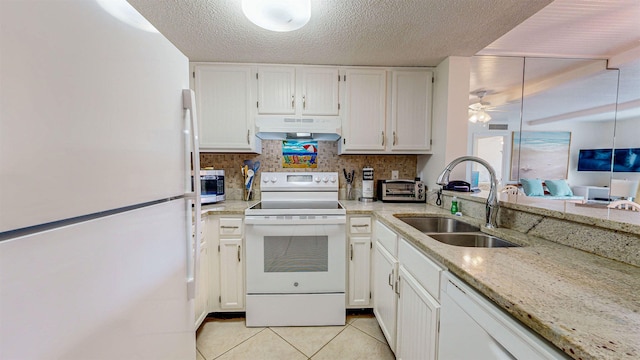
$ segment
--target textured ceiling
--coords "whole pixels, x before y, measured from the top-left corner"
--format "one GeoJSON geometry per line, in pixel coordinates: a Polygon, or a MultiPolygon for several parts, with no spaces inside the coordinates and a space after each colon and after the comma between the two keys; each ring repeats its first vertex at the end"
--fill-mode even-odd
{"type": "Polygon", "coordinates": [[[316,0],[311,0],[312,10],[311,21],[301,29],[287,33],[277,33],[262,29],[249,22],[241,12],[241,0],[128,0],[131,4],[192,61],[359,65],[404,66],[435,66],[449,55],[472,56],[551,2],[551,0],[316,0]]]}

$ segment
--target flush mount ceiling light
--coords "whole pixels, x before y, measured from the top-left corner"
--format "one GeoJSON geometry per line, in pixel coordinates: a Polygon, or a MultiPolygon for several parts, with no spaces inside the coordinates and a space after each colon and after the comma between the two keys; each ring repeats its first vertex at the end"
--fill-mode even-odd
{"type": "Polygon", "coordinates": [[[255,24],[265,29],[280,32],[284,32],[296,30],[304,26],[310,20],[310,0],[242,0],[242,8],[243,12],[248,19],[255,24]]]}

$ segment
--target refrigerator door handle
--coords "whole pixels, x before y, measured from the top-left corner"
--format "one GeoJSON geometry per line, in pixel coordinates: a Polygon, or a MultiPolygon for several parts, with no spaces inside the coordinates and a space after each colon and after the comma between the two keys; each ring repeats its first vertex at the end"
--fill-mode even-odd
{"type": "Polygon", "coordinates": [[[189,300],[195,299],[196,287],[200,257],[201,235],[201,203],[200,199],[201,195],[201,185],[199,179],[200,162],[198,130],[195,97],[194,91],[190,89],[183,89],[183,108],[188,111],[189,117],[185,122],[185,195],[188,199],[187,204],[187,215],[193,208],[193,215],[192,217],[193,227],[187,221],[187,294],[189,300]],[[193,175],[193,193],[190,186],[192,173],[193,175]],[[192,230],[196,234],[191,234],[192,230]]]}

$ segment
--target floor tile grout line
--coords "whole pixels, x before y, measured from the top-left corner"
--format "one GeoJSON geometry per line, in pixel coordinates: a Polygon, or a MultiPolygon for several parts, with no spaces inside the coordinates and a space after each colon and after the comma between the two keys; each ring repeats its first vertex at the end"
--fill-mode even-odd
{"type": "Polygon", "coordinates": [[[212,360],[218,359],[219,358],[225,354],[229,352],[240,345],[264,331],[265,329],[269,329],[265,327],[266,328],[261,328],[263,329],[259,331],[242,341],[238,343],[226,351],[215,357],[212,360]]]}
{"type": "Polygon", "coordinates": [[[289,345],[295,349],[299,352],[305,357],[309,360],[311,358],[308,356],[294,345],[285,339],[285,338],[275,331],[270,327],[268,329],[277,336],[279,337],[289,345]]]}
{"type": "MultiPolygon", "coordinates": [[[[345,321],[344,327],[335,335],[315,352],[310,356],[308,356],[294,345],[279,334],[270,327],[264,327],[259,331],[238,343],[229,349],[215,357],[210,360],[213,360],[218,359],[232,350],[243,344],[252,338],[261,333],[266,329],[268,329],[274,334],[280,338],[293,348],[304,356],[308,360],[310,360],[325,348],[341,334],[350,326],[362,333],[382,344],[386,345],[390,349],[389,345],[386,341],[382,341],[379,339],[354,325],[353,324],[357,322],[358,318],[351,320],[351,322],[345,321]]],[[[209,360],[205,357],[197,346],[196,347],[197,352],[206,360],[209,360]]]]}
{"type": "Polygon", "coordinates": [[[199,353],[202,358],[206,360],[208,360],[202,353],[198,348],[196,345],[196,349],[197,353],[199,353]]]}
{"type": "MultiPolygon", "coordinates": [[[[377,341],[386,345],[389,347],[390,347],[385,337],[385,341],[382,341],[374,336],[355,326],[351,325],[352,326],[359,331],[376,340],[377,341]]],[[[384,333],[383,336],[384,338],[384,333]]]]}
{"type": "Polygon", "coordinates": [[[309,357],[309,359],[314,358],[312,357],[316,355],[323,349],[345,330],[350,324],[346,322],[345,321],[345,325],[342,330],[341,330],[334,336],[328,341],[319,349],[309,357]]]}

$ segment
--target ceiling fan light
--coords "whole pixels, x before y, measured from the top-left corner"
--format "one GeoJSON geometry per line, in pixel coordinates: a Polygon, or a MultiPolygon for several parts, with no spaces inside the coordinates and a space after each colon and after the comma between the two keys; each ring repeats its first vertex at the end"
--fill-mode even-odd
{"type": "Polygon", "coordinates": [[[473,123],[477,123],[478,119],[476,112],[470,111],[469,112],[469,119],[468,117],[469,122],[473,123]]]}
{"type": "Polygon", "coordinates": [[[491,120],[491,116],[483,110],[481,110],[476,114],[478,117],[478,121],[482,123],[485,123],[490,121],[491,120]]]}
{"type": "Polygon", "coordinates": [[[253,23],[267,30],[279,32],[284,32],[296,30],[306,25],[310,18],[310,0],[242,0],[242,10],[246,17],[253,23]]]}

